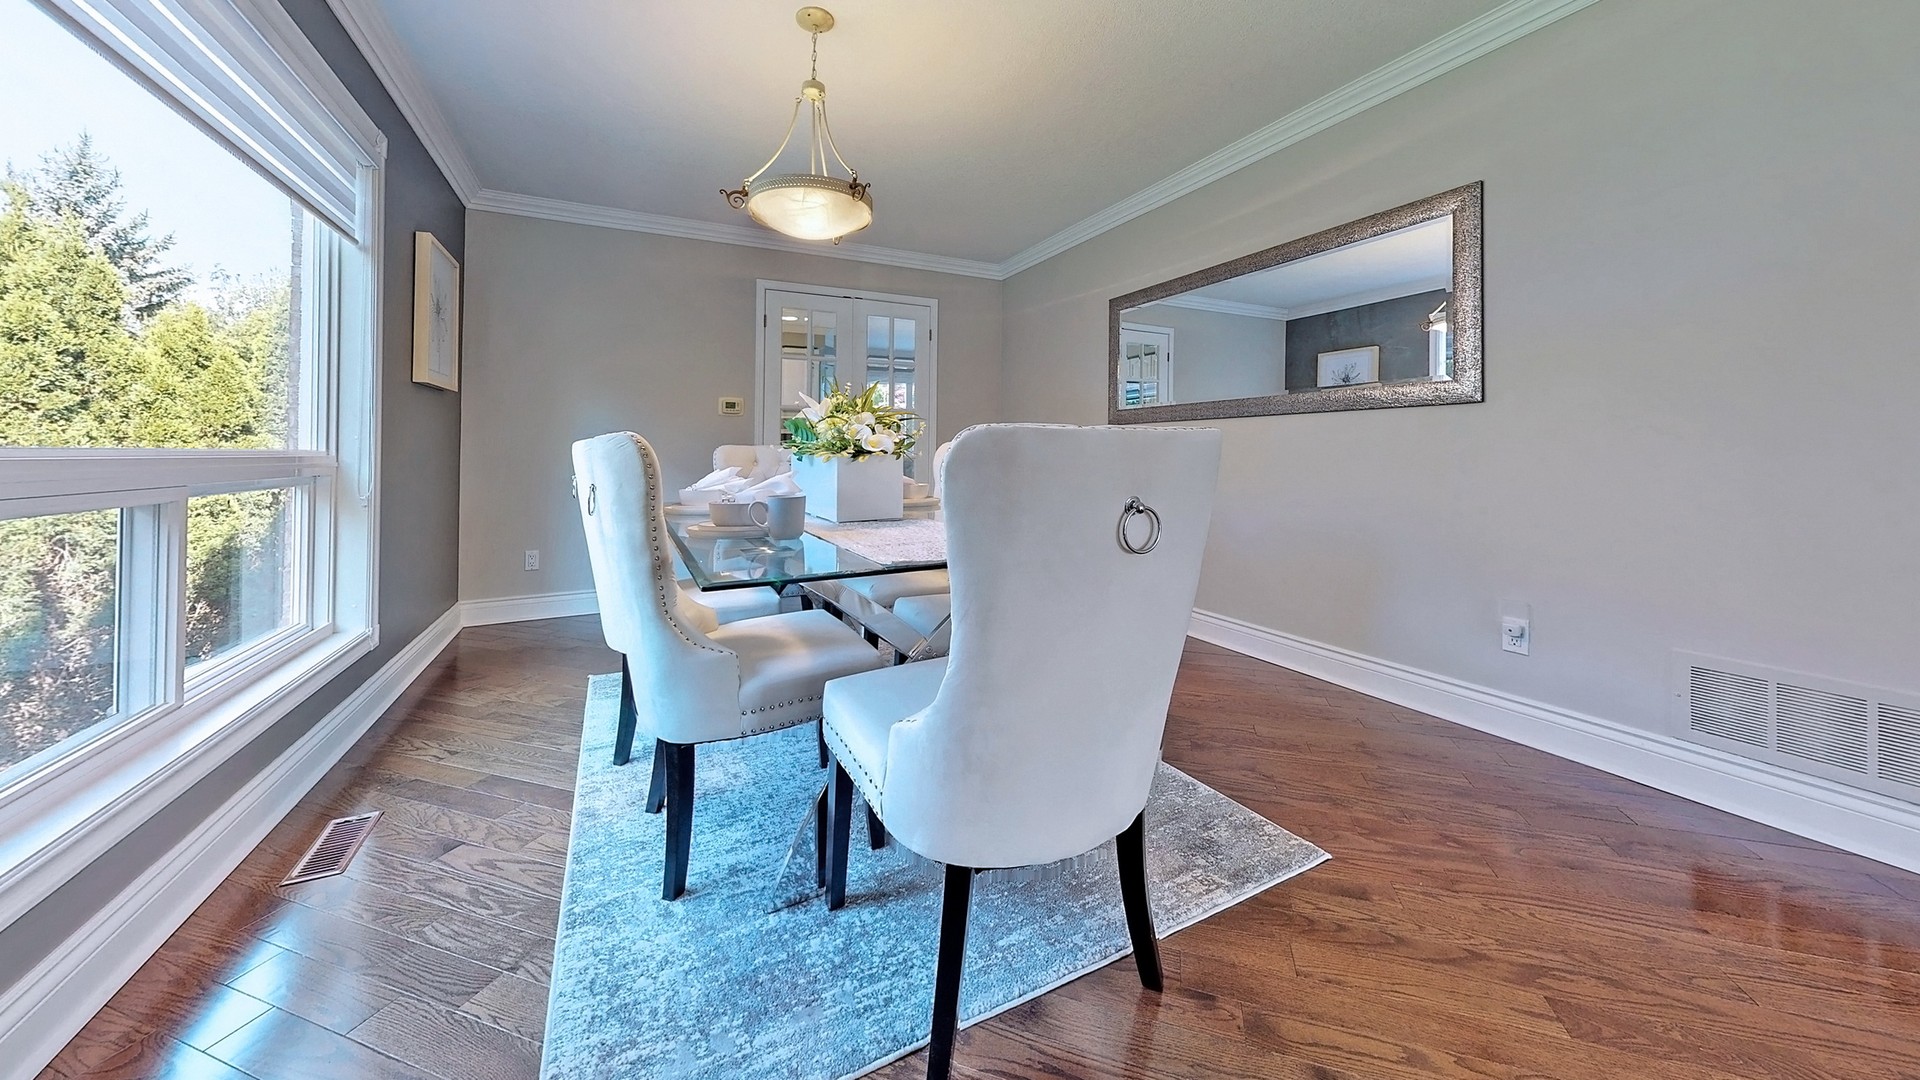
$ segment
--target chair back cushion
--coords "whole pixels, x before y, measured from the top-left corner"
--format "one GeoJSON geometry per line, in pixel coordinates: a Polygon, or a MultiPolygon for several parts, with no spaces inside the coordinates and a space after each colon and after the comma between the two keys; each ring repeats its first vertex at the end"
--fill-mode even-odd
{"type": "Polygon", "coordinates": [[[672,736],[737,721],[738,663],[734,654],[709,640],[696,621],[683,618],[679,610],[681,591],[674,576],[662,500],[660,466],[652,449],[639,435],[620,431],[572,444],[576,491],[593,573],[603,633],[608,645],[628,658],[647,732],[670,741],[699,741],[672,736]]]}
{"type": "Polygon", "coordinates": [[[930,483],[931,495],[936,498],[942,497],[943,491],[943,472],[946,461],[954,442],[950,440],[939,445],[935,450],[931,460],[931,478],[930,483]]]}
{"type": "MultiPolygon", "coordinates": [[[[1025,866],[1081,854],[1123,830],[1145,806],[1157,764],[1166,714],[1191,615],[1214,498],[1222,440],[1218,430],[994,425],[963,431],[944,464],[943,505],[947,525],[953,620],[948,672],[932,705],[890,732],[883,816],[908,847],[938,861],[973,866],[1025,866]],[[1119,531],[1123,511],[1135,497],[1159,515],[1158,539],[1145,555],[1123,550],[1119,531]]],[[[1137,512],[1127,532],[1131,543],[1145,548],[1152,522],[1137,512]]]]}
{"type": "Polygon", "coordinates": [[[741,475],[757,482],[791,470],[791,452],[781,445],[726,444],[716,448],[712,457],[712,468],[717,469],[735,467],[741,469],[741,475]]]}

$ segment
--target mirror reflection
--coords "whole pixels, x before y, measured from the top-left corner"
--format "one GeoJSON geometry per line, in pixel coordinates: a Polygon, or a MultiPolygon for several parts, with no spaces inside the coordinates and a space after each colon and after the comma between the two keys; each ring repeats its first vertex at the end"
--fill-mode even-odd
{"type": "Polygon", "coordinates": [[[1111,412],[1122,422],[1479,400],[1478,337],[1477,184],[1114,300],[1115,316],[1111,412]],[[1462,301],[1471,305],[1474,361],[1469,385],[1463,384],[1456,333],[1462,301]],[[1475,263],[1464,276],[1455,264],[1462,218],[1475,226],[1466,236],[1475,263]],[[1455,296],[1458,282],[1471,283],[1471,297],[1455,296]]]}

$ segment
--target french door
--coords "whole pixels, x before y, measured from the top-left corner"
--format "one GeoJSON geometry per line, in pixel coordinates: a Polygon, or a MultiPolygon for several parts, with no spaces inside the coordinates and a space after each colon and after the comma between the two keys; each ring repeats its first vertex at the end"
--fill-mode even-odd
{"type": "Polygon", "coordinates": [[[780,283],[760,282],[761,339],[757,440],[765,444],[787,440],[784,424],[804,406],[801,395],[817,400],[836,388],[858,393],[879,384],[884,401],[921,417],[917,451],[906,462],[907,475],[915,475],[918,461],[930,461],[935,444],[935,318],[938,304],[931,299],[870,294],[855,295],[780,283]]]}
{"type": "Polygon", "coordinates": [[[1173,403],[1171,362],[1173,332],[1171,328],[1141,324],[1123,323],[1120,336],[1121,351],[1118,393],[1120,409],[1173,403]]]}

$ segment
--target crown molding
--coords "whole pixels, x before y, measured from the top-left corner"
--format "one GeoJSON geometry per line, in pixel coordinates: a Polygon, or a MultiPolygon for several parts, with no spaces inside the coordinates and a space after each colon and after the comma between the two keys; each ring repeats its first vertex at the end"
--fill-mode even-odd
{"type": "Polygon", "coordinates": [[[1146,306],[1166,306],[1280,321],[1287,321],[1291,316],[1288,310],[1271,306],[1226,300],[1194,295],[1183,295],[1163,299],[1146,306]]]}
{"type": "Polygon", "coordinates": [[[467,205],[482,190],[478,175],[393,29],[375,0],[326,0],[329,7],[364,56],[460,200],[467,205]]]}
{"type": "Polygon", "coordinates": [[[992,263],[853,243],[829,244],[797,240],[757,227],[714,223],[485,189],[468,201],[469,209],[668,236],[996,280],[1001,280],[1000,267],[992,263]]]}
{"type": "Polygon", "coordinates": [[[857,244],[818,245],[747,226],[712,223],[481,188],[476,172],[375,0],[327,0],[460,198],[471,209],[997,280],[1004,280],[1482,56],[1599,1],[1595,0],[1514,0],[1349,83],[1153,185],[997,263],[857,244]]]}
{"type": "Polygon", "coordinates": [[[1349,83],[1153,185],[1013,255],[999,266],[1003,279],[1019,273],[1275,153],[1314,134],[1429,81],[1592,4],[1598,0],[1514,0],[1349,83]]]}
{"type": "Polygon", "coordinates": [[[1325,300],[1290,310],[1288,319],[1299,319],[1359,307],[1427,292],[1451,290],[1453,284],[1451,276],[1443,276],[1379,287],[1325,300]]]}

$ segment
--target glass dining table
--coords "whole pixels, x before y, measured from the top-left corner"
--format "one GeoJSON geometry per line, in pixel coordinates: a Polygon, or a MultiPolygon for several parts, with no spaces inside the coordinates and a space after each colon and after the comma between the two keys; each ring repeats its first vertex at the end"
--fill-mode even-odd
{"type": "MultiPolygon", "coordinates": [[[[793,540],[775,540],[746,531],[711,528],[704,507],[668,507],[667,528],[691,581],[702,592],[766,587],[798,600],[803,608],[821,608],[855,624],[871,644],[891,651],[895,664],[945,655],[951,625],[945,620],[928,632],[915,628],[850,585],[857,578],[946,568],[945,558],[888,563],[876,561],[812,530],[793,540]]],[[[915,508],[903,513],[907,519],[938,519],[939,510],[915,508]]]]}

